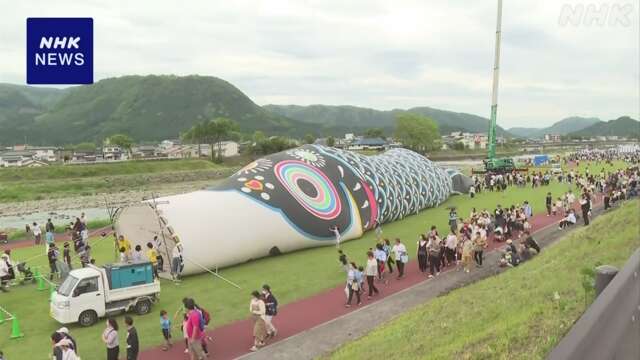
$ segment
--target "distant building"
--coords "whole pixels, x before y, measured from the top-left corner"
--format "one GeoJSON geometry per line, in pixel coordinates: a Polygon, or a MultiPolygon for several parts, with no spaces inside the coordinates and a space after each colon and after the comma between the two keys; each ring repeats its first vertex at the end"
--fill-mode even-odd
{"type": "Polygon", "coordinates": [[[0,167],[14,167],[33,166],[37,166],[48,165],[41,161],[34,158],[36,152],[22,150],[18,151],[7,151],[0,154],[0,167]]]}
{"type": "MultiPolygon", "coordinates": [[[[442,145],[443,150],[451,149],[455,148],[456,143],[460,143],[466,149],[486,149],[488,141],[486,133],[472,133],[457,131],[441,137],[442,145]]],[[[500,142],[501,138],[497,138],[495,142],[500,142]]]]}
{"type": "MultiPolygon", "coordinates": [[[[168,149],[161,151],[161,154],[171,159],[182,159],[204,157],[211,157],[211,148],[209,144],[190,144],[188,145],[175,145],[168,149]]],[[[217,143],[213,145],[213,151],[216,152],[221,148],[221,157],[225,158],[239,155],[240,151],[240,144],[233,141],[222,141],[218,147],[217,143]]]]}
{"type": "Polygon", "coordinates": [[[380,138],[362,138],[354,141],[346,148],[349,150],[381,150],[386,149],[387,143],[384,139],[380,138]]]}
{"type": "Polygon", "coordinates": [[[559,134],[544,134],[544,141],[547,142],[561,142],[561,135],[559,134]]]}
{"type": "Polygon", "coordinates": [[[239,155],[239,145],[237,142],[231,141],[224,141],[218,144],[214,144],[214,152],[218,155],[219,155],[224,158],[231,157],[239,155]],[[216,153],[220,150],[220,154],[216,153]]]}
{"type": "Polygon", "coordinates": [[[105,145],[102,149],[102,158],[106,161],[123,160],[127,160],[127,157],[128,158],[126,153],[123,149],[118,146],[112,145],[105,145]]]}
{"type": "Polygon", "coordinates": [[[54,147],[50,147],[42,146],[41,147],[35,146],[27,146],[26,148],[27,150],[35,153],[33,158],[36,160],[48,162],[53,162],[57,161],[57,154],[58,148],[54,147]]]}
{"type": "Polygon", "coordinates": [[[153,158],[157,157],[159,152],[159,148],[153,145],[140,145],[138,146],[133,148],[132,151],[134,157],[137,158],[153,158]]]}

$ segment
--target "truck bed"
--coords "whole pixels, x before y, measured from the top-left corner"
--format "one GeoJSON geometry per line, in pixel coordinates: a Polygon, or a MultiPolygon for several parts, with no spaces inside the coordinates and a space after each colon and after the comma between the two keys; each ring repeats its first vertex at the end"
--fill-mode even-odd
{"type": "Polygon", "coordinates": [[[106,297],[105,299],[107,303],[112,302],[130,299],[142,296],[149,296],[160,293],[160,283],[156,279],[153,283],[123,288],[110,290],[106,291],[106,297]]]}

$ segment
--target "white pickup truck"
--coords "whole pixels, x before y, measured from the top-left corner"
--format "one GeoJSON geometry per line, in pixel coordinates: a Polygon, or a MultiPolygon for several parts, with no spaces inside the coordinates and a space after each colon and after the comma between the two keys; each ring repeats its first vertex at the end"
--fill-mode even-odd
{"type": "Polygon", "coordinates": [[[123,264],[116,264],[99,267],[89,265],[88,267],[72,270],[64,281],[56,290],[52,297],[50,305],[50,314],[54,319],[63,324],[78,322],[81,326],[90,326],[97,322],[99,318],[119,312],[134,310],[139,315],[148,313],[151,309],[151,305],[159,298],[160,284],[158,280],[154,280],[151,264],[147,263],[123,264]]]}

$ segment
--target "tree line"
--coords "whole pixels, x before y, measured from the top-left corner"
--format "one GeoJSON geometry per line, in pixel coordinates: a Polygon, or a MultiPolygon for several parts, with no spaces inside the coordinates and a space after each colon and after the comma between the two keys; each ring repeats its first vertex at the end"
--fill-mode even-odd
{"type": "MultiPolygon", "coordinates": [[[[245,151],[252,155],[264,155],[279,152],[297,146],[297,141],[281,136],[267,136],[263,131],[256,131],[252,134],[241,133],[239,124],[232,119],[221,117],[212,119],[198,123],[181,134],[181,140],[186,143],[197,144],[199,156],[201,153],[199,144],[208,144],[211,150],[211,161],[222,162],[222,147],[224,141],[245,141],[250,142],[245,151]]],[[[437,123],[429,118],[415,113],[401,113],[396,116],[395,123],[395,128],[391,136],[396,141],[400,142],[404,147],[423,154],[436,149],[440,148],[440,136],[437,123]]],[[[115,134],[106,139],[105,143],[118,146],[130,155],[135,141],[127,134],[115,134]]],[[[389,139],[388,135],[382,128],[369,128],[360,133],[368,138],[376,138],[389,139]]],[[[77,151],[88,151],[97,149],[94,143],[82,143],[72,147],[77,151]]],[[[302,139],[302,143],[311,144],[315,142],[316,138],[313,134],[307,134],[302,139]]],[[[330,136],[325,139],[328,146],[335,146],[336,138],[330,136]]]]}

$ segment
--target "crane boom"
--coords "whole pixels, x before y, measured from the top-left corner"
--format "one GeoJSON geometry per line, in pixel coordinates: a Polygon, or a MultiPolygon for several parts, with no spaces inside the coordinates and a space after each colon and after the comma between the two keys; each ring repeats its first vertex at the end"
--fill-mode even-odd
{"type": "Polygon", "coordinates": [[[492,97],[491,111],[488,135],[488,159],[494,159],[496,155],[496,137],[497,115],[498,84],[499,78],[500,43],[501,37],[502,0],[498,0],[497,19],[495,49],[493,74],[492,97]]]}

